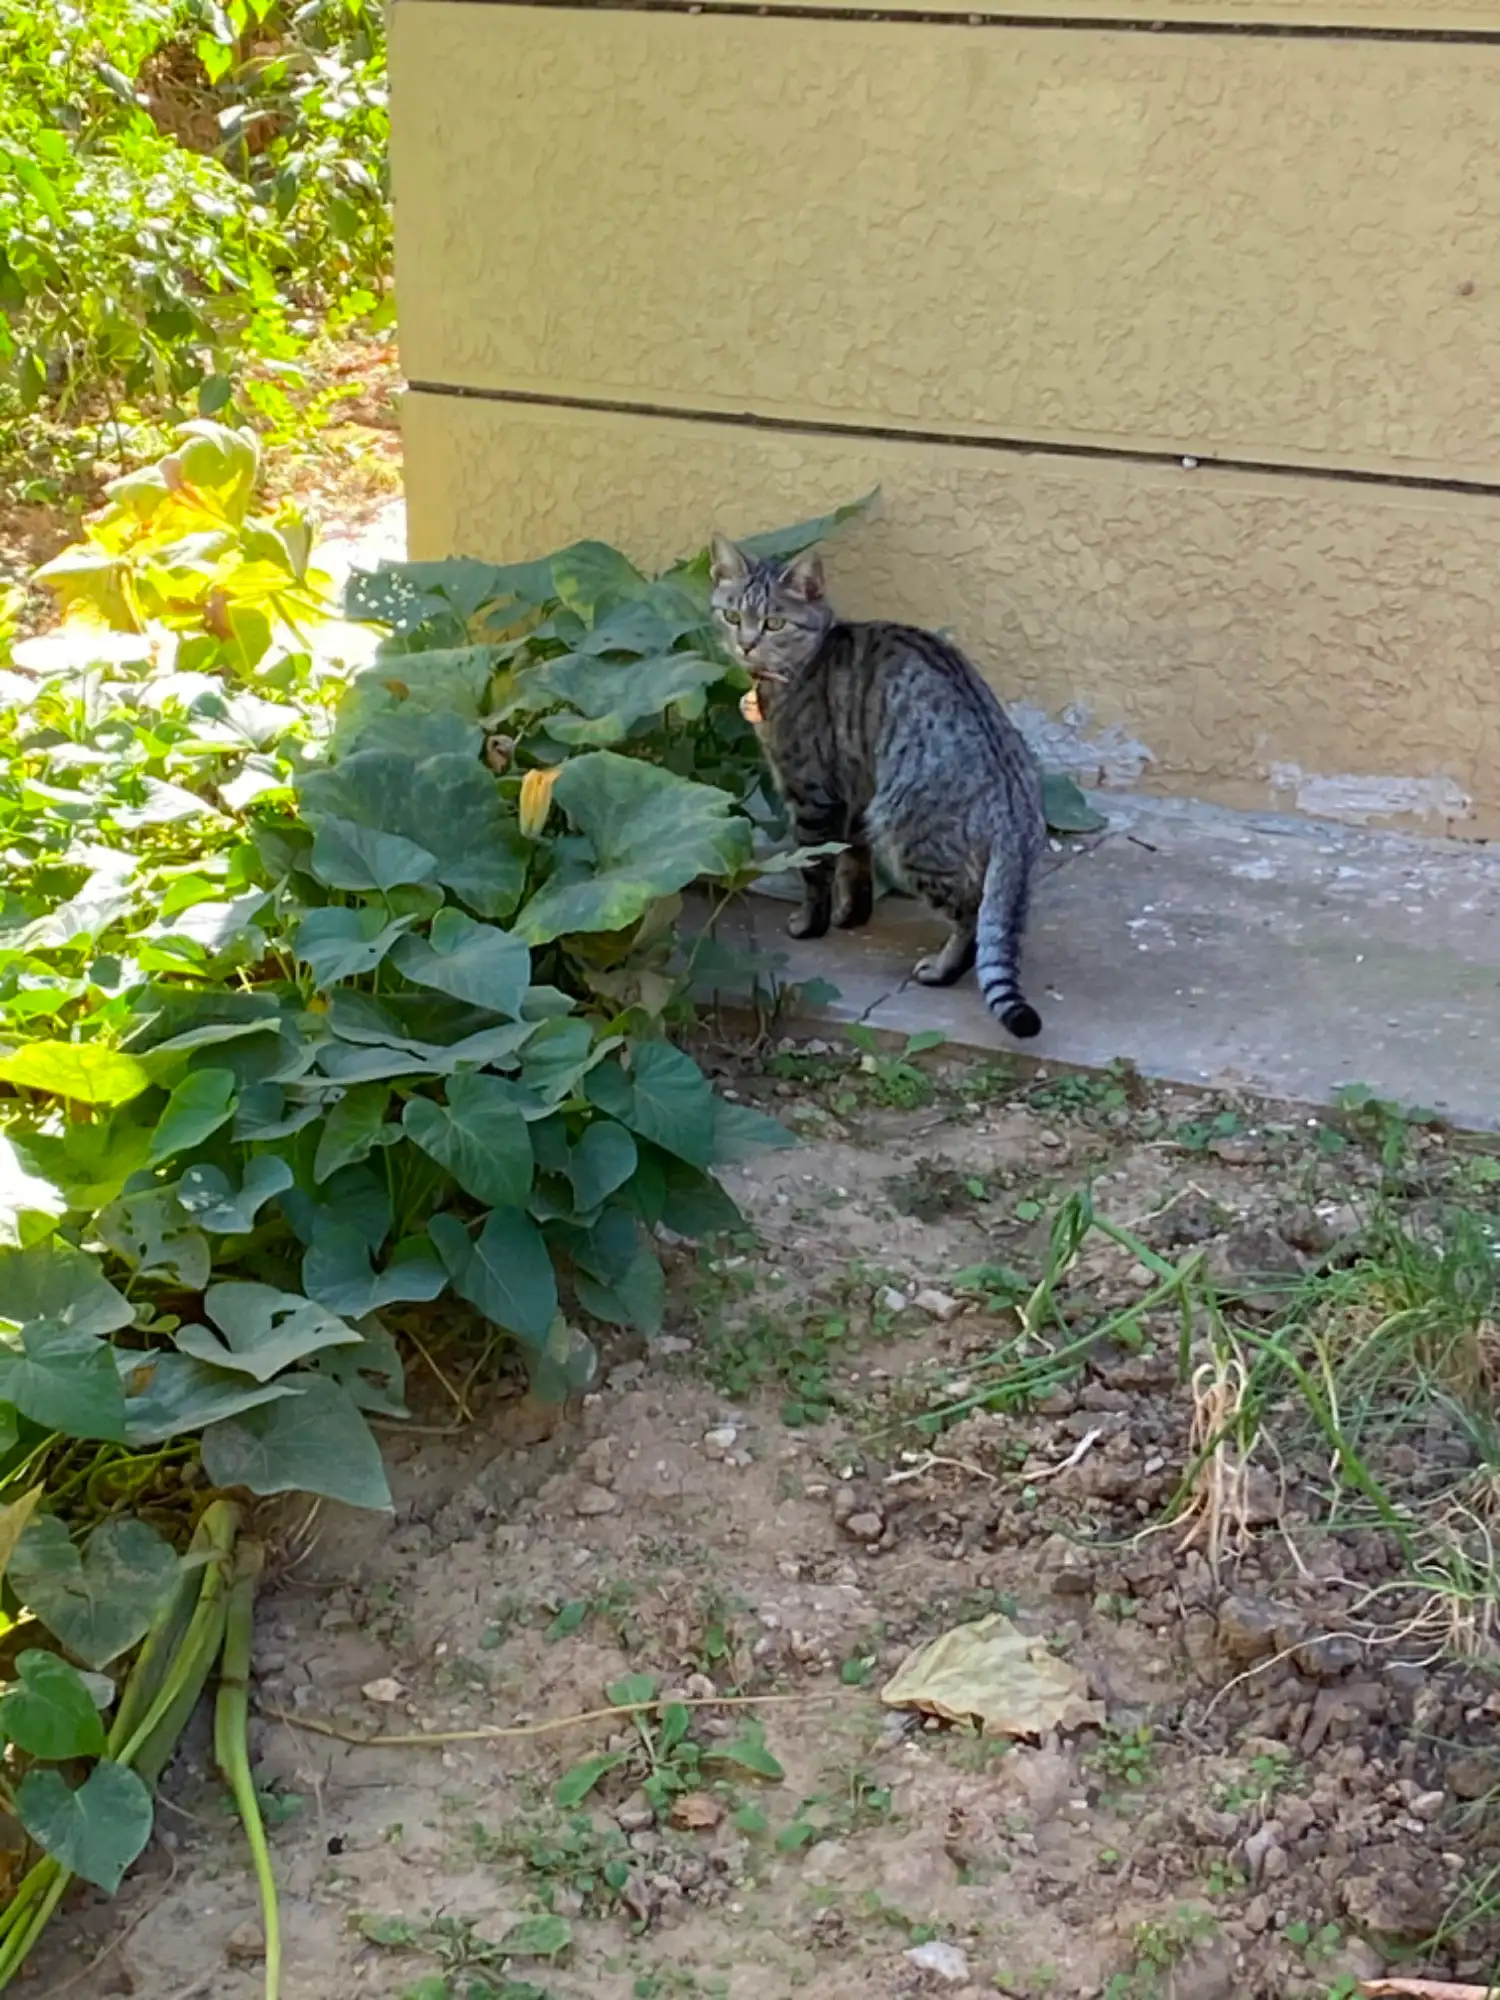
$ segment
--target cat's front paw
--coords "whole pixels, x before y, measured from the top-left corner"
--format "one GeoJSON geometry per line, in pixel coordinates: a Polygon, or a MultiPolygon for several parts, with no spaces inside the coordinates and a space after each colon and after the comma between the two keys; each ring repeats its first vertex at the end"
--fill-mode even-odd
{"type": "Polygon", "coordinates": [[[787,929],[790,936],[798,940],[819,938],[827,934],[830,924],[830,909],[825,906],[803,906],[788,920],[787,929]]]}

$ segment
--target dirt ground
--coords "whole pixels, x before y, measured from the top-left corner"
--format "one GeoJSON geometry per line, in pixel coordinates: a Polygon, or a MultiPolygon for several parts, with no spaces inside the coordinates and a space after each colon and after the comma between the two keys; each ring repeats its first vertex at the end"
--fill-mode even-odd
{"type": "MultiPolygon", "coordinates": [[[[1337,2000],[1441,1928],[1469,1885],[1500,1857],[1485,1817],[1500,1704],[1486,1632],[1449,1630],[1479,1652],[1447,1658],[1400,1582],[1398,1550],[1382,1528],[1329,1521],[1329,1450],[1288,1412],[1251,1475],[1217,1568],[1163,1516],[1191,1456],[1192,1394],[1180,1380],[1172,1315],[1146,1314],[1143,1340],[1097,1346],[1084,1368],[1023,1410],[932,1416],[996,1379],[990,1357],[1014,1332],[1005,1268],[1035,1272],[1056,1198],[1092,1179],[1097,1205],[1169,1257],[1200,1243],[1218,1273],[1347,1265],[1380,1167],[1373,1152],[1331,1144],[1316,1119],[1110,1079],[936,1061],[930,1080],[814,1042],[723,1080],[782,1111],[806,1142],[727,1174],[754,1232],[713,1255],[674,1245],[668,1333],[647,1353],[622,1345],[577,1412],[540,1413],[511,1382],[463,1387],[464,1352],[429,1349],[470,1420],[424,1368],[411,1383],[419,1426],[390,1440],[396,1520],[324,1512],[289,1550],[260,1608],[256,1661],[257,1743],[284,1909],[287,2000],[594,2000],[1108,1996],[1108,2000],[1337,2000]],[[885,1709],[878,1690],[916,1643],[998,1610],[1083,1672],[1103,1722],[1013,1745],[885,1709]],[[619,1718],[483,1742],[461,1732],[528,1727],[601,1707],[632,1674],[698,1702],[683,1744],[619,1718]],[[433,1737],[433,1742],[364,1748],[297,1724],[433,1737]],[[553,1787],[612,1750],[621,1756],[575,1804],[553,1787]]],[[[65,1920],[27,1991],[252,2000],[263,1981],[252,1878],[201,1736],[169,1776],[160,1840],[117,1904],[83,1903],[65,1920]]],[[[1150,1283],[1128,1252],[1091,1239],[1066,1279],[1070,1309],[1097,1318],[1150,1283]]],[[[1462,1470],[1466,1446],[1434,1406],[1384,1471],[1462,1470]]],[[[1411,1189],[1453,1173],[1491,1185],[1454,1138],[1411,1131],[1411,1189]]],[[[1452,1975],[1486,1976],[1497,1930],[1482,1920],[1424,1962],[1452,1975]]],[[[1251,1329],[1277,1304],[1251,1292],[1240,1322],[1251,1329]]]]}

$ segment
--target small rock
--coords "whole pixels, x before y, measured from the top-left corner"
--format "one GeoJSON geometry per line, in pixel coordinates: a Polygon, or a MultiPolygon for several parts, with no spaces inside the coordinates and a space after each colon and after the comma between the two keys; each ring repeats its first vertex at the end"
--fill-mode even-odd
{"type": "Polygon", "coordinates": [[[731,1425],[722,1425],[714,1428],[704,1433],[703,1442],[706,1449],[713,1455],[721,1456],[733,1449],[738,1437],[737,1429],[731,1425]]]}
{"type": "Polygon", "coordinates": [[[583,1517],[603,1516],[619,1511],[621,1503],[615,1494],[597,1485],[587,1485],[579,1493],[574,1503],[574,1512],[583,1517]]]}
{"type": "Polygon", "coordinates": [[[262,1960],[265,1955],[264,1938],[259,1921],[248,1919],[232,1931],[225,1944],[225,1956],[233,1963],[250,1963],[262,1960]]]}
{"type": "Polygon", "coordinates": [[[1062,1134],[1054,1130],[1045,1129],[1038,1134],[1039,1143],[1050,1148],[1062,1148],[1066,1143],[1062,1134]]]}
{"type": "Polygon", "coordinates": [[[956,1317],[962,1309],[961,1301],[935,1288],[924,1288],[915,1295],[914,1304],[920,1310],[941,1321],[946,1322],[956,1317]]]}
{"type": "Polygon", "coordinates": [[[643,1792],[637,1792],[615,1809],[614,1818],[623,1832],[631,1834],[648,1830],[655,1825],[656,1813],[643,1792]]]}
{"type": "Polygon", "coordinates": [[[958,1947],[942,1941],[931,1941],[907,1950],[903,1955],[907,1962],[922,1971],[931,1973],[948,1983],[957,1985],[968,1981],[970,1969],[966,1954],[958,1947]]]}
{"type": "Polygon", "coordinates": [[[393,1677],[387,1677],[374,1680],[363,1685],[361,1691],[364,1698],[372,1703],[390,1705],[399,1701],[404,1691],[401,1683],[393,1677]]]}
{"type": "Polygon", "coordinates": [[[709,1794],[698,1792],[677,1797],[671,1806],[670,1817],[673,1826],[687,1830],[711,1830],[719,1824],[723,1816],[722,1809],[716,1800],[709,1794]]]}
{"type": "Polygon", "coordinates": [[[1218,1608],[1216,1631],[1220,1647],[1232,1662],[1246,1664],[1275,1653],[1285,1645],[1285,1632],[1293,1617],[1286,1608],[1266,1599],[1247,1595],[1232,1595],[1225,1598],[1218,1608]]]}
{"type": "Polygon", "coordinates": [[[1039,1558],[1039,1566],[1048,1579],[1051,1590],[1058,1595],[1088,1596],[1094,1593],[1097,1572],[1096,1564],[1085,1550],[1063,1535],[1054,1533],[1042,1546],[1039,1558]]]}
{"type": "Polygon", "coordinates": [[[899,1313],[906,1310],[908,1302],[906,1295],[895,1287],[887,1286],[882,1289],[877,1296],[877,1303],[881,1309],[893,1313],[899,1313]]]}
{"type": "Polygon", "coordinates": [[[1492,1755],[1472,1753],[1453,1760],[1444,1773],[1447,1788],[1455,1797],[1465,1800],[1475,1800],[1485,1797],[1495,1786],[1500,1774],[1500,1766],[1492,1755]]]}
{"type": "Polygon", "coordinates": [[[1414,1817],[1422,1821],[1430,1823],[1440,1817],[1446,1804],[1446,1794],[1439,1790],[1420,1792],[1410,1800],[1409,1809],[1414,1817]]]}
{"type": "Polygon", "coordinates": [[[884,1519],[878,1511],[870,1509],[854,1513],[842,1523],[844,1531],[855,1540],[870,1543],[878,1541],[884,1532],[884,1519]]]}
{"type": "Polygon", "coordinates": [[[1312,1679],[1330,1679],[1361,1662],[1363,1654],[1362,1644],[1352,1634],[1335,1632],[1305,1640],[1296,1647],[1293,1657],[1298,1669],[1312,1679]]]}
{"type": "Polygon", "coordinates": [[[633,1360],[618,1364],[611,1368],[606,1379],[609,1388],[616,1391],[623,1391],[638,1385],[645,1376],[645,1362],[638,1360],[633,1360]]]}

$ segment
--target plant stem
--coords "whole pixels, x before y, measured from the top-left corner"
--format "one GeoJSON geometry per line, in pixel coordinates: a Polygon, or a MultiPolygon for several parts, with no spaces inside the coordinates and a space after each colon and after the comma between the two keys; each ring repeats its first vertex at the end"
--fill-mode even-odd
{"type": "Polygon", "coordinates": [[[281,1967],[281,1946],[277,1892],[265,1830],[250,1765],[248,1739],[248,1689],[252,1650],[255,1591],[265,1560],[264,1544],[250,1537],[240,1540],[229,1598],[215,1718],[215,1759],[230,1785],[250,1846],[261,1903],[265,1950],[265,2000],[279,2000],[281,1967]]]}

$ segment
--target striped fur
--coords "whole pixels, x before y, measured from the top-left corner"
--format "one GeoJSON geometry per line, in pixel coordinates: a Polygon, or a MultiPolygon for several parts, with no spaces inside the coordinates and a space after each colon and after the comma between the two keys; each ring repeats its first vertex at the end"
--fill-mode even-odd
{"type": "Polygon", "coordinates": [[[1040,773],[1027,745],[975,668],[955,646],[930,632],[890,623],[843,623],[831,611],[816,555],[784,563],[754,559],[720,536],[713,539],[714,608],[729,644],[754,677],[762,716],[761,743],[801,845],[847,842],[844,854],[814,862],[804,872],[804,901],[789,927],[798,938],[823,935],[831,923],[850,928],[868,921],[872,904],[871,852],[954,926],[941,951],[918,962],[915,976],[925,984],[950,984],[974,965],[985,1001],[1011,1034],[1024,1039],[1038,1034],[1042,1022],[1020,987],[1020,955],[1034,867],[1046,844],[1040,773]]]}

